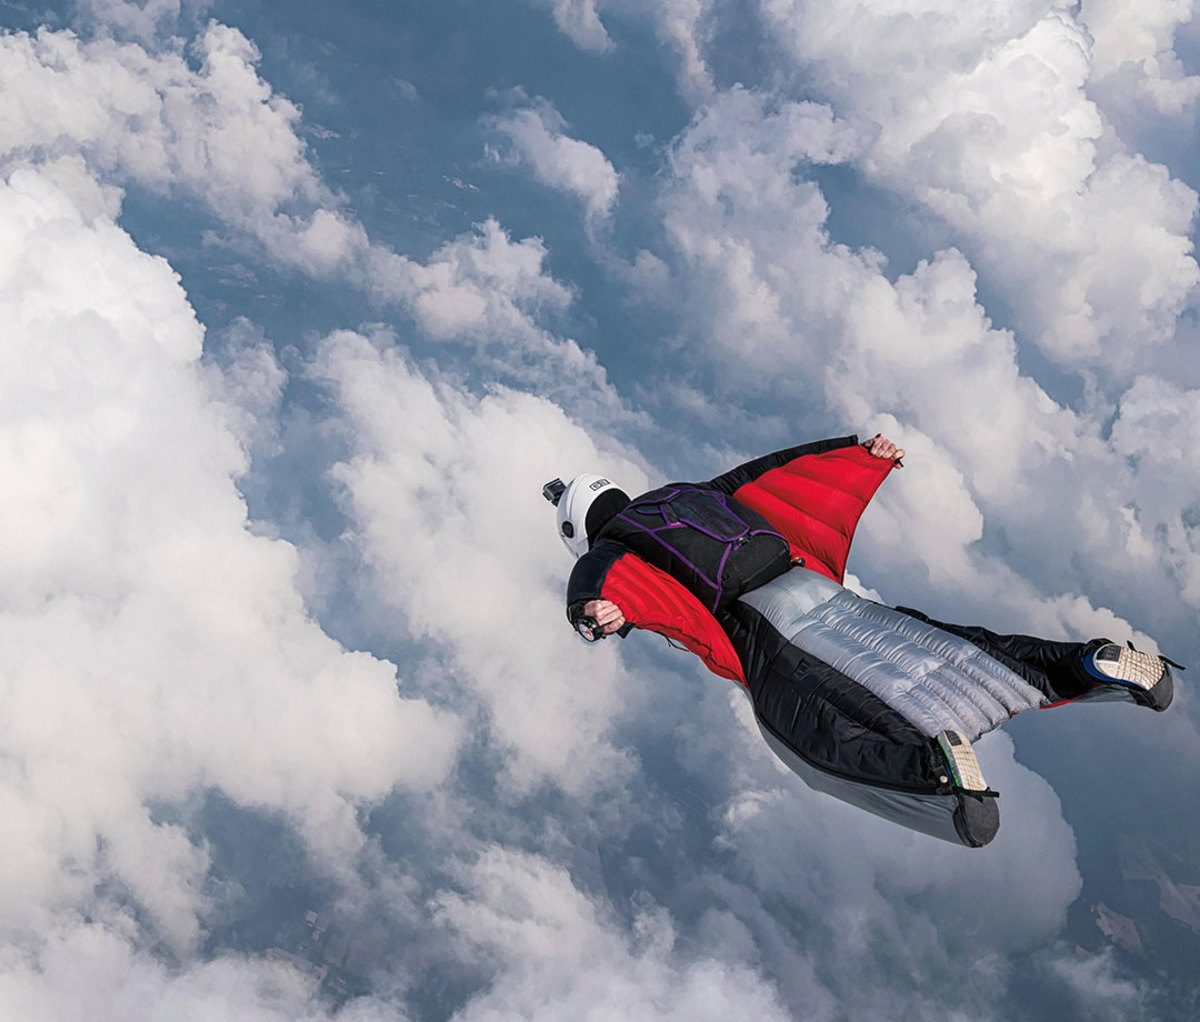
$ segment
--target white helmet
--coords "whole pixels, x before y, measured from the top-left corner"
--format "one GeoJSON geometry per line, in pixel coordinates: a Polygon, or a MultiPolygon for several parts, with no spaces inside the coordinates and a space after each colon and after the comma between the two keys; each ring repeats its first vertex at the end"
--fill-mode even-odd
{"type": "Polygon", "coordinates": [[[557,531],[565,546],[574,557],[578,558],[588,551],[591,538],[610,517],[628,503],[629,497],[608,478],[597,474],[580,474],[564,486],[558,479],[546,484],[542,493],[557,507],[557,531]],[[589,512],[595,510],[601,513],[592,515],[589,522],[589,512]],[[596,503],[604,495],[604,501],[596,503]]]}

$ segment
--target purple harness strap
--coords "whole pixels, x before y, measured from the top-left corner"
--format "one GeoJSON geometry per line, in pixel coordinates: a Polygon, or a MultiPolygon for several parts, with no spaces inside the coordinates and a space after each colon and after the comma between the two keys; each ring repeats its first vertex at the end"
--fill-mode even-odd
{"type": "Polygon", "coordinates": [[[774,529],[752,528],[728,503],[728,496],[720,491],[688,486],[677,486],[664,493],[655,490],[651,500],[641,500],[630,504],[616,517],[645,533],[671,552],[700,578],[715,590],[716,595],[710,608],[714,612],[721,602],[724,591],[723,577],[729,556],[753,536],[765,534],[777,536],[786,543],[786,539],[774,529]],[[713,580],[661,534],[681,529],[691,529],[725,546],[713,580]],[[723,512],[719,519],[710,514],[704,514],[707,509],[692,507],[691,511],[699,517],[709,517],[709,525],[685,516],[689,510],[686,501],[687,495],[694,493],[720,504],[723,512]],[[659,514],[667,524],[654,527],[647,526],[629,514],[659,514]],[[726,523],[730,528],[721,533],[713,530],[726,523]],[[671,503],[682,495],[685,500],[677,507],[671,503]]]}

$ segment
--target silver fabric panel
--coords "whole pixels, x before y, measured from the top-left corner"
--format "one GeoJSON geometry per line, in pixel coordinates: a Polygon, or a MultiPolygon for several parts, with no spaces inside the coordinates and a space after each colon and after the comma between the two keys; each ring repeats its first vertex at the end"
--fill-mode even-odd
{"type": "Polygon", "coordinates": [[[1045,700],[1042,693],[968,641],[892,609],[861,598],[828,579],[808,569],[797,567],[741,598],[764,615],[789,641],[866,687],[930,738],[945,730],[956,730],[971,742],[1015,714],[1041,705],[1045,700]]]}

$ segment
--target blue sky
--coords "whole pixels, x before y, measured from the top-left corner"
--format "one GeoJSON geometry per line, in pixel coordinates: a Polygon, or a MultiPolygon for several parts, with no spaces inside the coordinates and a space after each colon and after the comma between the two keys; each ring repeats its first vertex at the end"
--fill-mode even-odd
{"type": "Polygon", "coordinates": [[[632,492],[669,478],[705,478],[753,455],[827,434],[887,432],[910,454],[865,516],[849,569],[863,591],[943,617],[1062,638],[1108,634],[1196,663],[1200,583],[1195,124],[1200,85],[1192,4],[997,0],[979,5],[741,0],[534,0],[346,5],[84,0],[0,7],[0,389],[0,475],[6,495],[0,551],[0,800],[10,838],[0,856],[0,1006],[15,1018],[398,1019],[948,1018],[1186,1018],[1197,935],[1159,909],[1154,884],[1121,877],[1145,848],[1178,884],[1200,884],[1200,832],[1189,808],[1200,759],[1188,673],[1167,715],[1104,704],[1023,716],[978,745],[1005,822],[995,844],[973,853],[891,827],[811,792],[772,760],[741,694],[649,635],[585,649],[561,617],[566,560],[539,489],[552,476],[604,470],[632,492]],[[311,909],[349,940],[351,987],[338,993],[266,951],[293,947],[311,909]],[[1135,920],[1147,955],[1111,948],[1091,917],[1099,902],[1135,920]]]}

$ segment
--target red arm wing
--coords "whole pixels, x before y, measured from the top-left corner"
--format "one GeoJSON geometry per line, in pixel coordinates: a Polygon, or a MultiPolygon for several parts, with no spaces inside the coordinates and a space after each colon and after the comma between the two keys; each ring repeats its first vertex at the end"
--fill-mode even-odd
{"type": "Polygon", "coordinates": [[[714,618],[692,594],[673,578],[635,555],[627,553],[608,569],[601,595],[619,606],[628,622],[640,628],[657,632],[680,644],[701,658],[709,669],[720,676],[746,684],[743,669],[727,635],[714,618]]]}
{"type": "Polygon", "coordinates": [[[732,496],[765,516],[804,555],[806,566],[842,583],[850,545],[860,516],[894,465],[892,460],[872,456],[860,444],[796,458],[780,467],[769,470],[736,490],[732,496]]]}

